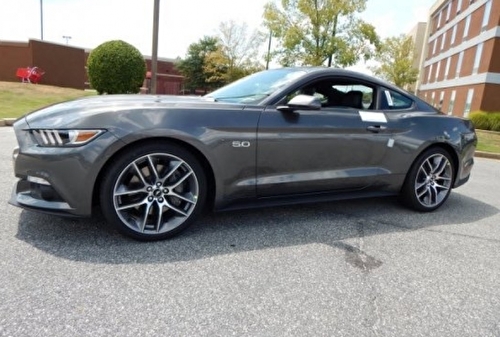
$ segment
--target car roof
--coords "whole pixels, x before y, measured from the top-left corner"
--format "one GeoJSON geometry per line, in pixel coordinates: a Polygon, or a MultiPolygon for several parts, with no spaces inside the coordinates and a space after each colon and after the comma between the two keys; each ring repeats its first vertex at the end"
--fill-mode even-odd
{"type": "Polygon", "coordinates": [[[372,75],[365,74],[357,71],[340,68],[330,67],[313,66],[311,67],[290,67],[290,69],[295,69],[304,71],[308,73],[322,73],[326,75],[330,75],[345,76],[354,77],[358,79],[365,80],[380,85],[384,86],[391,89],[394,89],[398,91],[403,91],[405,90],[391,83],[381,79],[372,75]]]}

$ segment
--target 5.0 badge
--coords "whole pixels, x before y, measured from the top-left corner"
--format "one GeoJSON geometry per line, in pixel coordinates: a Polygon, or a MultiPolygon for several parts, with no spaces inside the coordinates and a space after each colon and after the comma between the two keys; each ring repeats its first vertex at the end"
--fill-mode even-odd
{"type": "Polygon", "coordinates": [[[232,147],[239,148],[247,148],[251,145],[249,141],[233,141],[232,143],[232,147]]]}

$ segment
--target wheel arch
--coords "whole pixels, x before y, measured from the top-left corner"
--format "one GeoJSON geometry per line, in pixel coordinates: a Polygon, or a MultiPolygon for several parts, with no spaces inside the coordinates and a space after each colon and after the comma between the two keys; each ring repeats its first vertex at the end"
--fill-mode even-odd
{"type": "Polygon", "coordinates": [[[459,157],[457,152],[453,146],[447,143],[433,143],[421,149],[418,154],[412,161],[406,174],[404,182],[406,182],[410,173],[411,168],[413,167],[416,162],[421,156],[424,153],[430,149],[435,148],[440,148],[446,151],[450,154],[452,161],[454,172],[452,187],[454,185],[458,175],[459,163],[459,157]]]}
{"type": "Polygon", "coordinates": [[[116,158],[133,148],[152,143],[167,143],[174,144],[190,152],[198,160],[204,171],[207,179],[207,204],[204,206],[212,210],[215,197],[216,185],[215,180],[215,176],[213,168],[209,161],[203,153],[193,145],[181,140],[169,137],[152,137],[154,138],[141,139],[127,144],[114,153],[105,163],[100,169],[94,184],[92,198],[92,205],[94,206],[99,205],[99,192],[103,179],[105,173],[116,158]]]}

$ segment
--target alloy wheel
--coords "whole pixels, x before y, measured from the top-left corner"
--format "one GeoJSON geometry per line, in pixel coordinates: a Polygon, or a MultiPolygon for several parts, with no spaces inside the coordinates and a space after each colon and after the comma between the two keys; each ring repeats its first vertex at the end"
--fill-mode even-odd
{"type": "Polygon", "coordinates": [[[125,167],[116,181],[113,191],[113,202],[116,213],[122,222],[129,228],[135,232],[143,234],[160,234],[169,232],[182,225],[190,216],[198,202],[199,192],[199,184],[196,174],[187,162],[174,155],[162,153],[153,153],[138,158],[125,167]]]}
{"type": "Polygon", "coordinates": [[[416,175],[414,187],[415,196],[420,204],[425,207],[432,208],[442,203],[448,195],[452,186],[453,172],[452,166],[448,158],[439,152],[430,156],[425,160],[421,164],[416,175]]]}

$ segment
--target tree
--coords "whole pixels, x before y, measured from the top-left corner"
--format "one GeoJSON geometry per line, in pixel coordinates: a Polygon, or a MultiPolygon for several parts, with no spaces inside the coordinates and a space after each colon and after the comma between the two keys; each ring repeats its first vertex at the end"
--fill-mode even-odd
{"type": "Polygon", "coordinates": [[[146,65],[143,57],[139,50],[133,46],[121,40],[112,40],[104,43],[100,45],[91,52],[87,61],[88,74],[91,85],[99,94],[107,93],[108,94],[115,94],[138,93],[144,81],[146,73],[146,65]]]}
{"type": "Polygon", "coordinates": [[[413,39],[409,36],[401,35],[397,37],[391,37],[384,39],[375,57],[375,58],[380,64],[380,66],[373,67],[371,70],[377,75],[393,83],[397,86],[401,87],[415,83],[418,76],[418,69],[414,67],[415,57],[416,57],[413,39]]]}
{"type": "Polygon", "coordinates": [[[273,53],[280,58],[280,63],[285,66],[291,66],[297,64],[319,66],[327,62],[329,67],[333,65],[345,67],[356,64],[362,57],[366,60],[372,57],[374,51],[378,45],[378,37],[373,26],[356,17],[357,13],[364,11],[366,7],[366,0],[280,0],[280,4],[273,2],[267,3],[264,8],[264,21],[274,37],[280,42],[282,48],[273,53]]]}
{"type": "Polygon", "coordinates": [[[203,89],[207,92],[214,87],[214,83],[209,81],[207,75],[204,70],[207,56],[218,49],[218,38],[215,37],[205,36],[197,42],[190,45],[185,59],[176,63],[176,67],[185,78],[184,86],[192,93],[194,93],[196,89],[203,89]]]}
{"type": "Polygon", "coordinates": [[[229,66],[230,62],[220,45],[216,50],[212,52],[207,55],[205,64],[203,70],[208,82],[212,84],[215,87],[220,87],[226,84],[231,82],[230,77],[234,77],[234,75],[230,75],[229,66]]]}
{"type": "Polygon", "coordinates": [[[216,83],[220,85],[229,83],[254,72],[263,69],[259,55],[259,48],[266,38],[260,33],[256,31],[252,32],[248,32],[248,26],[244,23],[240,25],[233,21],[222,22],[219,27],[218,48],[207,55],[207,61],[204,67],[204,71],[208,76],[209,82],[216,83]]]}

